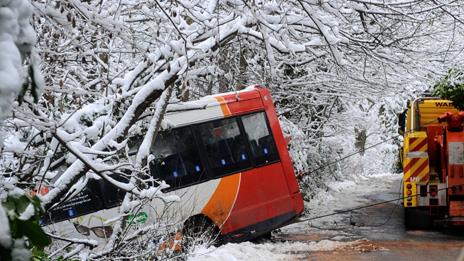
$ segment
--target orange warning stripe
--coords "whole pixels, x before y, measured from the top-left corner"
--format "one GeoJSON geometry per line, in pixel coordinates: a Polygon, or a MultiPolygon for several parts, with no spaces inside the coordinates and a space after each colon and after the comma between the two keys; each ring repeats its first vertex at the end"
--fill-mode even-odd
{"type": "Polygon", "coordinates": [[[411,144],[410,147],[409,151],[426,151],[427,140],[426,139],[422,139],[422,140],[418,142],[410,143],[411,144]]]}
{"type": "Polygon", "coordinates": [[[416,177],[420,174],[422,174],[424,170],[428,167],[428,162],[427,160],[423,160],[425,161],[417,168],[412,172],[411,177],[416,177]]]}
{"type": "MultiPolygon", "coordinates": [[[[429,169],[429,165],[428,158],[409,158],[405,160],[404,175],[404,180],[411,182],[413,178],[417,181],[426,181],[428,178],[429,169]]],[[[427,138],[409,138],[409,152],[427,152],[427,138]]]]}
{"type": "Polygon", "coordinates": [[[419,159],[420,158],[415,158],[408,160],[407,158],[407,161],[409,161],[405,167],[404,168],[404,173],[408,173],[411,167],[416,164],[419,159]]]}
{"type": "Polygon", "coordinates": [[[411,165],[407,172],[407,176],[414,176],[412,175],[417,173],[417,172],[422,170],[424,164],[427,165],[428,163],[428,162],[427,158],[420,158],[412,164],[411,165]]]}
{"type": "Polygon", "coordinates": [[[421,182],[425,182],[429,180],[429,175],[426,175],[429,173],[429,169],[428,168],[419,175],[417,177],[420,181],[421,182]]]}
{"type": "Polygon", "coordinates": [[[411,160],[410,161],[404,170],[404,176],[405,180],[409,180],[412,178],[416,178],[422,181],[426,180],[427,178],[426,174],[430,173],[429,172],[429,163],[427,158],[415,158],[411,160]]]}

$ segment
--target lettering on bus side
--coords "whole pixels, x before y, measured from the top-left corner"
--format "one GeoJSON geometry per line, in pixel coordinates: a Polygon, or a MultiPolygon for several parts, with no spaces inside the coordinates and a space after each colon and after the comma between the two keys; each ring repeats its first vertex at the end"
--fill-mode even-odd
{"type": "Polygon", "coordinates": [[[438,107],[452,107],[453,105],[453,103],[451,102],[435,102],[435,106],[438,107]]]}

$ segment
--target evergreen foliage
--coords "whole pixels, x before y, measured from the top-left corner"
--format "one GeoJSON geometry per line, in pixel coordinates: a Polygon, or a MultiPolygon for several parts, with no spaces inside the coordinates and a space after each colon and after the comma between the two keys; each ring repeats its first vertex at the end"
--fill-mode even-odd
{"type": "Polygon", "coordinates": [[[45,247],[51,244],[51,240],[39,224],[39,220],[43,212],[39,199],[36,195],[32,198],[25,195],[19,196],[9,196],[0,206],[4,208],[5,213],[7,213],[9,230],[11,234],[9,246],[1,245],[0,243],[0,260],[18,260],[18,252],[24,252],[19,256],[23,257],[28,256],[40,259],[41,261],[44,256],[45,258],[44,249],[45,247]],[[33,206],[33,211],[28,210],[28,206],[33,206]],[[30,211],[31,213],[24,216],[27,211],[30,211]]]}
{"type": "Polygon", "coordinates": [[[440,80],[434,87],[434,95],[439,97],[443,99],[447,99],[452,101],[454,106],[459,110],[464,110],[464,71],[457,69],[452,69],[448,71],[447,75],[440,80]]]}

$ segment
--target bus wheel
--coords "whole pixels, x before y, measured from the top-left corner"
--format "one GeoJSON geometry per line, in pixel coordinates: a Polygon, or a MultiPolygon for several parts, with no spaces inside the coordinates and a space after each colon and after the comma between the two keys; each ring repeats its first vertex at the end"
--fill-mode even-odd
{"type": "Polygon", "coordinates": [[[219,243],[220,230],[218,228],[208,217],[202,215],[198,215],[189,218],[184,224],[182,231],[182,246],[184,250],[188,251],[188,250],[200,245],[204,246],[208,246],[219,243]]]}

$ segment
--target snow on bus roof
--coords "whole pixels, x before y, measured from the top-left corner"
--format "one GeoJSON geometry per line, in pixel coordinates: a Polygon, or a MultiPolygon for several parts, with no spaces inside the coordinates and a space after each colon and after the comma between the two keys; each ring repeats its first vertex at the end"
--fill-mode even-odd
{"type": "Polygon", "coordinates": [[[220,96],[233,95],[239,93],[247,92],[251,91],[256,90],[259,85],[250,85],[241,90],[228,92],[224,93],[217,94],[206,96],[203,98],[210,97],[216,97],[220,96]]]}
{"type": "Polygon", "coordinates": [[[169,104],[167,109],[168,113],[171,112],[176,112],[180,111],[193,110],[204,109],[207,107],[215,106],[219,105],[219,103],[216,99],[216,97],[220,97],[230,95],[236,95],[242,93],[256,90],[259,85],[251,85],[241,90],[223,93],[216,94],[205,96],[197,100],[189,101],[176,104],[169,104]]]}
{"type": "MultiPolygon", "coordinates": [[[[205,96],[198,100],[175,104],[168,104],[167,112],[162,122],[162,128],[165,129],[179,127],[186,125],[193,124],[216,119],[223,118],[224,115],[220,106],[222,103],[218,97],[225,97],[233,95],[235,97],[240,97],[240,94],[247,92],[251,94],[257,90],[258,85],[253,85],[238,91],[205,96]]],[[[252,98],[257,98],[259,95],[256,91],[252,98]]],[[[250,95],[248,93],[244,99],[249,99],[250,95]]]]}

